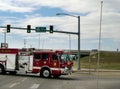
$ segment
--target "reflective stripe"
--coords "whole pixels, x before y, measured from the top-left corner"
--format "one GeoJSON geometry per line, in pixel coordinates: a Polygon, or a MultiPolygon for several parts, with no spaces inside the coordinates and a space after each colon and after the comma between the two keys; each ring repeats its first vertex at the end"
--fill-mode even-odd
{"type": "Polygon", "coordinates": [[[65,69],[63,68],[49,68],[52,70],[61,70],[61,71],[65,69]]]}
{"type": "MultiPolygon", "coordinates": [[[[66,69],[62,68],[49,68],[52,70],[61,70],[62,71],[66,69]]],[[[41,69],[43,67],[33,67],[33,69],[41,69]]]]}
{"type": "MultiPolygon", "coordinates": [[[[66,72],[66,68],[48,68],[52,71],[54,70],[59,71],[60,70],[62,74],[65,70],[66,72]]],[[[33,67],[33,69],[41,69],[43,67],[33,67]]]]}
{"type": "Polygon", "coordinates": [[[41,67],[33,67],[33,69],[41,69],[41,67]]]}

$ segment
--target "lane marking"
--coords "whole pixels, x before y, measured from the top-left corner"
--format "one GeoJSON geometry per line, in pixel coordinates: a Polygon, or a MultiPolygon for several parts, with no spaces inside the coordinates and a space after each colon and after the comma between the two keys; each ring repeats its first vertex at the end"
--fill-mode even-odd
{"type": "Polygon", "coordinates": [[[17,85],[20,84],[19,81],[18,83],[14,83],[9,86],[9,88],[12,88],[17,85]]]}
{"type": "Polygon", "coordinates": [[[25,78],[20,81],[23,82],[28,78],[25,78]]]}
{"type": "Polygon", "coordinates": [[[28,78],[25,78],[23,79],[19,82],[14,83],[9,86],[9,88],[12,88],[17,85],[21,83],[22,82],[23,82],[28,78]]]}
{"type": "Polygon", "coordinates": [[[32,89],[36,89],[41,85],[39,84],[34,84],[29,88],[32,89]]]}

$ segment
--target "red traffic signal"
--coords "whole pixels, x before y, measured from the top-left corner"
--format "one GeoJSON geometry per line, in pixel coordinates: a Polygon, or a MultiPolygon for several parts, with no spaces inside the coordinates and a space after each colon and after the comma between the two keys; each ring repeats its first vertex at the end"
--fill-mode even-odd
{"type": "Polygon", "coordinates": [[[31,25],[27,25],[27,33],[31,33],[31,25]]]}

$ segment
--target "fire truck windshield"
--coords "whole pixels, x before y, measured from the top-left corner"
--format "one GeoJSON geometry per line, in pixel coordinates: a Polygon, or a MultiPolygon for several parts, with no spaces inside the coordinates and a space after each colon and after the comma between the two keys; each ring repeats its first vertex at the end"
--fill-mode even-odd
{"type": "Polygon", "coordinates": [[[72,61],[74,59],[68,54],[61,54],[60,56],[60,60],[68,61],[72,61]]]}

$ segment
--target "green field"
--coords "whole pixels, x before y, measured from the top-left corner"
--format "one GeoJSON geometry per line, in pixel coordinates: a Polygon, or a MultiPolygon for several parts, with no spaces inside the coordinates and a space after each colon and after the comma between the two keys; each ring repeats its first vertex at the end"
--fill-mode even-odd
{"type": "MultiPolygon", "coordinates": [[[[99,68],[102,69],[109,69],[120,70],[120,52],[106,52],[102,51],[101,53],[100,51],[100,57],[99,68]]],[[[87,68],[96,69],[97,67],[98,54],[96,52],[96,54],[89,56],[88,56],[81,58],[81,68],[87,68]]],[[[74,61],[74,67],[77,67],[77,61],[78,60],[74,61]]]]}

